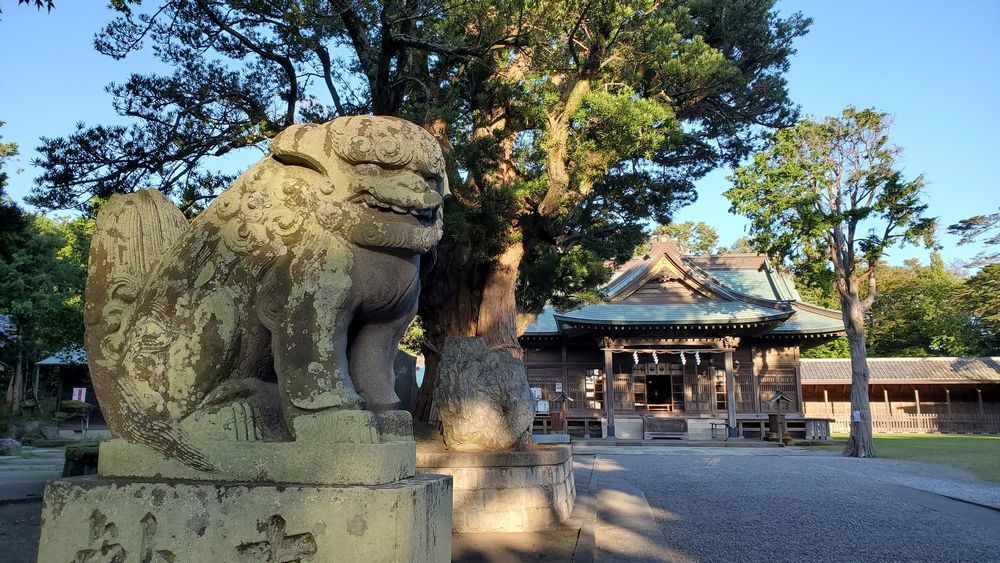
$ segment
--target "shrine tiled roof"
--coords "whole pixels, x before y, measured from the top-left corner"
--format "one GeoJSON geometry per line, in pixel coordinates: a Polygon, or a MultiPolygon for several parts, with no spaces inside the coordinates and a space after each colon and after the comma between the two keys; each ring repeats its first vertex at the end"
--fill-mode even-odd
{"type": "Polygon", "coordinates": [[[762,256],[741,254],[681,257],[672,244],[660,240],[646,256],[636,257],[622,266],[603,289],[604,302],[559,312],[548,306],[526,329],[525,336],[558,335],[571,328],[611,326],[624,327],[680,326],[697,327],[727,325],[737,328],[768,328],[763,336],[809,336],[830,337],[843,333],[843,323],[839,312],[803,303],[792,282],[769,266],[762,256]]]}
{"type": "MultiPolygon", "coordinates": [[[[871,383],[1000,383],[1000,357],[923,357],[919,358],[867,358],[871,383]]],[[[800,364],[803,385],[834,384],[851,384],[851,359],[803,359],[800,364]]]]}
{"type": "Polygon", "coordinates": [[[56,366],[79,365],[86,365],[88,360],[86,352],[82,346],[74,345],[62,349],[47,358],[36,363],[40,366],[56,366]]]}

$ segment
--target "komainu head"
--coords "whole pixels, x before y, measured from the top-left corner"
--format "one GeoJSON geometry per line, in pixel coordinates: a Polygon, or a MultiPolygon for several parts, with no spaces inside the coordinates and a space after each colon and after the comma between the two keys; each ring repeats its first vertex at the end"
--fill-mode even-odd
{"type": "Polygon", "coordinates": [[[389,117],[358,116],[339,118],[324,124],[297,125],[288,128],[273,139],[270,145],[273,157],[283,164],[308,168],[318,173],[318,207],[316,211],[320,224],[329,229],[341,232],[361,246],[401,249],[422,253],[433,247],[442,236],[442,199],[449,194],[443,156],[436,140],[425,130],[405,120],[389,117]]]}

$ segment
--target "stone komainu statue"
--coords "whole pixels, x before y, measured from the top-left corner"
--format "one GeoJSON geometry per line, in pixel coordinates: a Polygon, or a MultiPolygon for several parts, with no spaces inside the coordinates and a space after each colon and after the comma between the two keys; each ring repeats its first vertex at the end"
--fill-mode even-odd
{"type": "Polygon", "coordinates": [[[415,313],[420,286],[421,257],[442,237],[441,208],[447,189],[442,153],[433,136],[403,119],[347,116],[321,125],[293,125],[270,143],[271,154],[252,167],[189,224],[181,212],[156,190],[113,196],[100,210],[92,243],[86,297],[86,342],[94,386],[112,433],[201,471],[213,471],[214,461],[195,445],[205,435],[270,442],[295,441],[293,418],[330,409],[387,410],[395,405],[393,361],[398,340],[415,313]]]}

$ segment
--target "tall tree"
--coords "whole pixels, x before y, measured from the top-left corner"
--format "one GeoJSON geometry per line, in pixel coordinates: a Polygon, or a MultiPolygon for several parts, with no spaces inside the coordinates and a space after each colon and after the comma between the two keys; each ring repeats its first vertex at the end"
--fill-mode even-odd
{"type": "Polygon", "coordinates": [[[607,275],[606,259],[624,260],[642,238],[642,219],[667,222],[674,207],[694,199],[693,181],[720,164],[735,163],[759,147],[766,128],[790,125],[796,117],[783,81],[794,39],[805,33],[810,21],[797,14],[782,19],[772,9],[774,0],[693,0],[671,3],[643,0],[582,2],[505,0],[450,4],[438,0],[365,2],[310,0],[251,2],[232,0],[164,0],[150,4],[121,0],[111,3],[122,13],[95,40],[99,51],[120,59],[151,42],[172,75],[139,75],[109,87],[119,112],[134,119],[133,125],[81,127],[67,138],[43,140],[43,169],[31,202],[49,208],[85,206],[88,198],[153,186],[173,194],[191,214],[230,182],[230,175],[212,168],[212,158],[261,142],[294,121],[317,121],[354,113],[396,114],[422,124],[438,138],[447,157],[454,199],[446,205],[444,239],[421,301],[428,364],[418,415],[428,416],[438,351],[448,335],[477,335],[520,356],[517,336],[525,318],[551,298],[585,299],[607,275]]]}
{"type": "MultiPolygon", "coordinates": [[[[27,220],[24,212],[6,193],[9,177],[5,169],[9,160],[18,155],[18,145],[14,143],[6,143],[0,142],[0,258],[5,258],[9,256],[16,244],[17,239],[27,225],[27,220]]],[[[0,121],[0,127],[4,126],[4,122],[0,121]]]]}
{"type": "Polygon", "coordinates": [[[839,116],[820,121],[805,119],[794,127],[776,132],[772,147],[755,155],[751,163],[738,169],[733,177],[734,186],[726,192],[732,211],[750,218],[753,245],[778,260],[794,263],[814,262],[818,256],[825,256],[832,265],[852,360],[851,404],[854,415],[850,438],[842,455],[861,457],[875,456],[868,396],[870,375],[867,363],[864,317],[877,297],[877,267],[889,246],[923,241],[930,246],[934,220],[923,217],[926,207],[920,200],[924,183],[922,177],[906,181],[898,169],[897,158],[901,150],[889,142],[890,116],[871,109],[859,110],[849,107],[839,116]]]}
{"type": "Polygon", "coordinates": [[[1000,351],[1000,264],[994,263],[985,266],[974,275],[968,279],[956,293],[953,303],[955,307],[966,312],[971,315],[982,340],[982,353],[988,355],[997,355],[1000,351]]]}
{"type": "Polygon", "coordinates": [[[16,368],[6,386],[5,407],[8,412],[18,412],[25,395],[25,371],[36,361],[70,344],[81,344],[83,339],[82,297],[86,273],[86,262],[92,225],[90,220],[80,218],[73,220],[54,221],[43,216],[33,216],[15,247],[7,257],[0,257],[0,311],[11,316],[17,328],[17,338],[13,346],[5,347],[6,363],[16,368]]]}
{"type": "Polygon", "coordinates": [[[664,225],[658,225],[654,230],[654,234],[669,236],[675,241],[680,251],[685,254],[693,254],[697,255],[712,254],[718,250],[719,235],[715,228],[701,221],[686,221],[678,223],[671,223],[664,225]]]}

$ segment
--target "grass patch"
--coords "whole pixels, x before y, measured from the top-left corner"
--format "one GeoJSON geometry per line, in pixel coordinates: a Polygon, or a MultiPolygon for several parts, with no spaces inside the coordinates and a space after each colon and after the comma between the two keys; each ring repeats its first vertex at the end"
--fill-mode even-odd
{"type": "MultiPolygon", "coordinates": [[[[987,481],[1000,482],[1000,436],[944,435],[881,434],[874,436],[875,453],[879,457],[942,464],[966,470],[987,481]]],[[[836,435],[835,438],[847,438],[847,435],[836,435]]]]}

